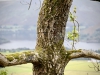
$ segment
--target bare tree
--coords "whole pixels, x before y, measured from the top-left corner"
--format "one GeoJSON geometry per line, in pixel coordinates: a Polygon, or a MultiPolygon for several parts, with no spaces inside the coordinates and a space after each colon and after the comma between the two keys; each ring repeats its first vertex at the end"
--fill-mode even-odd
{"type": "Polygon", "coordinates": [[[0,53],[0,65],[1,67],[12,66],[21,64],[32,63],[34,65],[33,72],[34,70],[33,75],[64,75],[64,71],[65,67],[71,59],[80,58],[80,57],[91,58],[99,59],[100,61],[100,54],[87,50],[80,50],[82,49],[76,50],[66,50],[63,45],[65,35],[66,23],[68,19],[68,16],[71,5],[73,0],[44,0],[39,15],[37,27],[37,43],[35,49],[35,51],[29,51],[20,53],[16,53],[8,55],[4,55],[0,53]]]}

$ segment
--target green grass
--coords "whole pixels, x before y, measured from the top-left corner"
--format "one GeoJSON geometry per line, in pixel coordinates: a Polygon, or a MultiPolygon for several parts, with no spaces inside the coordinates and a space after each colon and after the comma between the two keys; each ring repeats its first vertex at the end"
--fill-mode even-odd
{"type": "MultiPolygon", "coordinates": [[[[74,60],[76,61],[70,61],[67,66],[66,65],[65,72],[64,71],[65,75],[100,75],[100,72],[95,72],[93,68],[89,68],[88,65],[92,67],[93,66],[91,62],[83,61],[78,61],[74,60]]],[[[8,72],[9,75],[13,74],[14,75],[32,75],[32,64],[22,64],[24,65],[20,65],[8,67],[5,68],[8,72]]],[[[99,65],[100,65],[100,64],[99,63],[99,65]]]]}
{"type": "Polygon", "coordinates": [[[94,69],[93,68],[89,68],[90,65],[91,66],[93,67],[92,63],[87,61],[82,61],[76,60],[78,61],[70,61],[66,67],[66,70],[70,70],[81,71],[94,71],[94,69]],[[88,66],[88,65],[89,65],[89,66],[88,66]]]}
{"type": "Polygon", "coordinates": [[[25,64],[21,65],[14,66],[8,67],[6,67],[6,70],[8,71],[8,75],[9,74],[16,73],[14,74],[19,73],[17,74],[22,73],[28,73],[32,72],[32,64],[25,64]]]}
{"type": "MultiPolygon", "coordinates": [[[[83,61],[78,61],[74,60],[76,61],[70,61],[66,67],[64,72],[65,74],[66,75],[100,75],[100,72],[96,72],[94,69],[94,68],[89,68],[90,65],[92,67],[93,67],[93,64],[91,62],[83,61]],[[88,66],[88,65],[89,65],[89,66],[88,66]]],[[[99,65],[100,65],[100,64],[99,63],[99,65]]]]}
{"type": "MultiPolygon", "coordinates": [[[[93,64],[91,62],[76,60],[72,60],[74,61],[70,61],[67,65],[64,72],[65,74],[66,75],[100,75],[100,72],[95,72],[94,68],[90,68],[88,67],[90,66],[93,67],[93,64]],[[89,66],[88,66],[88,65],[89,65],[89,66]]],[[[8,75],[12,75],[10,74],[15,75],[32,75],[32,64],[30,63],[31,64],[26,64],[14,66],[4,68],[7,70],[8,74],[8,75]]],[[[5,52],[7,53],[2,53],[5,54],[9,54],[9,52],[5,52]]],[[[0,70],[2,70],[1,68],[0,70]]],[[[100,66],[100,63],[99,64],[100,66]]]]}

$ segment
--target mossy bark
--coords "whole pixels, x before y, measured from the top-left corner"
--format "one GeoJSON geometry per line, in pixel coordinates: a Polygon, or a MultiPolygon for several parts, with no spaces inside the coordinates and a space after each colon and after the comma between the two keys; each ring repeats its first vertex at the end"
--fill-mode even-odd
{"type": "Polygon", "coordinates": [[[68,52],[67,54],[63,46],[61,48],[60,47],[58,51],[58,49],[49,48],[48,51],[42,51],[44,52],[41,51],[39,55],[40,56],[38,65],[37,63],[33,63],[34,68],[33,69],[33,75],[64,75],[64,71],[65,67],[69,61],[70,60],[69,57],[68,52]]]}
{"type": "Polygon", "coordinates": [[[68,18],[69,10],[72,3],[72,0],[44,0],[42,7],[39,14],[37,29],[37,40],[36,51],[40,54],[38,55],[42,58],[38,59],[40,60],[40,63],[39,64],[35,63],[33,63],[34,67],[33,71],[33,75],[64,75],[64,69],[66,65],[69,61],[68,57],[66,60],[66,53],[64,48],[63,45],[65,34],[66,23],[68,18]]]}

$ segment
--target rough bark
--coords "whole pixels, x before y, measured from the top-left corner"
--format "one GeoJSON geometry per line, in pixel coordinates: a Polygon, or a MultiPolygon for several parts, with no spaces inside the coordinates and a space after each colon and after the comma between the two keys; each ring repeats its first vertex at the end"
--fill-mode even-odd
{"type": "Polygon", "coordinates": [[[0,67],[3,67],[10,66],[23,64],[35,62],[35,63],[38,62],[39,55],[38,54],[38,53],[31,51],[26,51],[28,52],[15,53],[7,55],[4,55],[0,53],[0,67]]]}
{"type": "Polygon", "coordinates": [[[37,37],[38,35],[37,40],[37,44],[36,48],[38,47],[46,49],[44,48],[48,48],[46,47],[50,46],[48,47],[52,46],[54,47],[55,44],[55,48],[57,45],[57,49],[59,47],[60,49],[64,41],[65,33],[66,24],[68,17],[69,11],[72,1],[73,0],[58,0],[60,1],[56,0],[44,0],[42,7],[39,14],[37,29],[37,37]]]}
{"type": "Polygon", "coordinates": [[[63,45],[65,34],[66,23],[68,18],[69,10],[72,3],[72,0],[44,0],[42,7],[39,14],[37,29],[37,40],[36,51],[42,56],[43,56],[41,60],[42,60],[40,65],[39,66],[34,64],[33,75],[63,75],[64,71],[64,69],[69,60],[70,59],[65,59],[65,53],[66,53],[64,48],[63,45]]]}
{"type": "Polygon", "coordinates": [[[72,50],[66,51],[67,57],[69,54],[69,57],[68,57],[70,60],[73,59],[82,57],[87,58],[92,58],[100,60],[100,54],[92,51],[90,50],[84,50],[80,49],[78,50],[72,50]]]}

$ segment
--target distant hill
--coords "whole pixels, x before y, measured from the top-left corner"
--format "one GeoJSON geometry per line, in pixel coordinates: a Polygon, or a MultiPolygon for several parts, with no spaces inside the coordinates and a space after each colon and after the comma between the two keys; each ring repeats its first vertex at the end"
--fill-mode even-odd
{"type": "MultiPolygon", "coordinates": [[[[28,5],[26,5],[21,4],[19,0],[17,1],[0,1],[0,28],[1,26],[0,31],[0,38],[4,38],[9,40],[13,39],[17,40],[16,39],[20,40],[21,38],[21,41],[24,37],[25,41],[27,39],[31,40],[29,39],[36,39],[36,27],[38,16],[39,10],[41,10],[36,8],[39,8],[39,2],[37,3],[33,2],[32,6],[31,7],[29,11],[28,9],[28,5]],[[4,28],[1,27],[4,26],[4,28]]],[[[91,42],[100,42],[100,23],[96,23],[100,20],[100,14],[99,16],[100,11],[99,7],[97,8],[100,4],[96,4],[94,1],[94,7],[90,4],[89,4],[83,0],[84,3],[82,7],[80,1],[81,0],[73,0],[77,3],[78,2],[77,6],[79,6],[77,11],[78,19],[79,22],[81,27],[82,27],[80,32],[80,41],[91,42]],[[89,7],[92,6],[92,8],[89,7]],[[93,14],[94,12],[94,16],[93,14]]],[[[67,24],[68,29],[66,30],[71,30],[72,26],[68,25],[67,24]]],[[[32,0],[34,1],[36,0],[32,0]]],[[[23,3],[25,4],[25,2],[23,3]]]]}
{"type": "Polygon", "coordinates": [[[81,31],[82,36],[83,35],[87,35],[83,37],[86,38],[85,41],[90,42],[100,42],[100,24],[97,25],[89,26],[89,27],[81,31]]]}
{"type": "Polygon", "coordinates": [[[8,39],[0,38],[0,44],[9,43],[11,41],[6,40],[8,39]]]}
{"type": "Polygon", "coordinates": [[[85,34],[93,35],[93,33],[99,29],[100,29],[100,22],[99,24],[91,26],[81,32],[85,34]]]}
{"type": "MultiPolygon", "coordinates": [[[[79,37],[80,41],[87,42],[99,42],[100,44],[100,24],[94,25],[90,26],[92,25],[86,25],[80,24],[80,28],[79,26],[80,30],[79,37]]],[[[73,26],[71,25],[67,25],[66,33],[67,32],[72,31],[73,30],[73,26]]]]}

